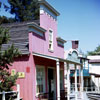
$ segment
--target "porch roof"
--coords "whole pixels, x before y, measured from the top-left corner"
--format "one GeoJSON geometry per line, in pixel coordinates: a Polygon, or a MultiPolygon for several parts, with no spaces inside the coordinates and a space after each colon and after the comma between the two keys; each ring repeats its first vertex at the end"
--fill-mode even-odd
{"type": "Polygon", "coordinates": [[[94,73],[90,73],[90,75],[94,75],[96,77],[100,77],[100,74],[94,73]]]}
{"type": "Polygon", "coordinates": [[[57,57],[46,55],[38,53],[33,52],[33,55],[36,56],[45,58],[58,61],[65,62],[78,65],[82,65],[83,64],[79,63],[65,59],[57,57]]]}

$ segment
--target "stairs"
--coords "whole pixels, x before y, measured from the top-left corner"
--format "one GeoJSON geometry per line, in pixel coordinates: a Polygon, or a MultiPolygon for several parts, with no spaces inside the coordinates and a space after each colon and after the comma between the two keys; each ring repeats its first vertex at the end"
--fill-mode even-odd
{"type": "Polygon", "coordinates": [[[88,98],[91,100],[100,100],[100,93],[87,93],[88,98]]]}

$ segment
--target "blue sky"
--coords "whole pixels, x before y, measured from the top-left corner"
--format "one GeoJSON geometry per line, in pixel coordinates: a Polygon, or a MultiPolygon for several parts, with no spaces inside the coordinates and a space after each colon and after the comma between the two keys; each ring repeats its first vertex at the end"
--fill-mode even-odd
{"type": "MultiPolygon", "coordinates": [[[[60,16],[58,18],[58,35],[64,39],[66,40],[79,40],[79,49],[80,49],[84,52],[94,50],[100,43],[100,0],[47,0],[56,10],[60,12],[60,16]]],[[[65,49],[67,49],[71,48],[71,42],[69,41],[65,44],[65,49]]],[[[4,12],[3,8],[0,12],[0,15],[7,15],[8,17],[12,16],[9,14],[4,12]]],[[[1,0],[4,2],[6,2],[6,0],[1,0]]]]}
{"type": "MultiPolygon", "coordinates": [[[[58,18],[58,35],[65,39],[66,40],[73,40],[78,39],[80,43],[79,44],[79,49],[80,49],[84,52],[94,50],[100,43],[100,0],[48,0],[49,3],[53,5],[54,8],[59,11],[61,15],[58,18]]],[[[65,46],[65,49],[67,49],[71,47],[71,43],[72,42],[68,41],[65,46]]]]}

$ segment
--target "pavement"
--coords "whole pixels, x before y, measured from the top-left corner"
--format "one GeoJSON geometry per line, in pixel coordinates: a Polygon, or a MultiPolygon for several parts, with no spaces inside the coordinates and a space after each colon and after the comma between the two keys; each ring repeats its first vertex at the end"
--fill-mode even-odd
{"type": "Polygon", "coordinates": [[[86,92],[81,92],[83,93],[79,92],[77,94],[77,99],[75,99],[75,95],[77,93],[73,92],[75,93],[71,93],[71,96],[74,96],[74,98],[70,99],[73,100],[89,100],[89,99],[86,94],[86,92]]]}

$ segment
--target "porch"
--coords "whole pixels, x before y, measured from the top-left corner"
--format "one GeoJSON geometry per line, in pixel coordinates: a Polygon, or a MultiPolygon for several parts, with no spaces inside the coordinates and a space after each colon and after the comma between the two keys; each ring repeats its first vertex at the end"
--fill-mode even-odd
{"type": "MultiPolygon", "coordinates": [[[[75,66],[75,93],[78,92],[77,81],[77,65],[80,65],[81,66],[80,73],[80,78],[81,76],[80,80],[81,84],[80,85],[80,91],[83,91],[83,71],[82,67],[80,63],[78,63],[64,59],[59,58],[45,55],[34,53],[33,54],[36,67],[36,100],[65,100],[65,99],[69,100],[74,97],[72,97],[70,96],[71,92],[70,75],[70,68],[69,64],[74,64],[75,66]],[[67,82],[65,82],[64,77],[65,79],[64,72],[65,70],[66,72],[67,78],[67,82]],[[67,87],[65,89],[65,83],[67,83],[67,87]]],[[[77,98],[77,95],[74,96],[77,98]]]]}
{"type": "Polygon", "coordinates": [[[36,100],[62,100],[59,98],[61,98],[61,95],[63,99],[61,99],[64,100],[65,95],[64,97],[64,94],[65,90],[64,92],[64,62],[63,62],[58,58],[45,55],[38,54],[34,53],[33,55],[35,64],[36,73],[35,77],[36,75],[36,100]]]}

